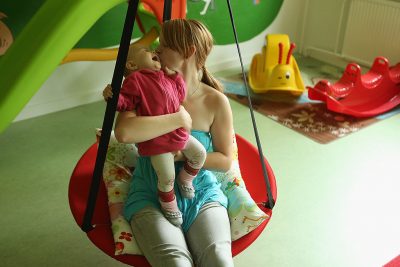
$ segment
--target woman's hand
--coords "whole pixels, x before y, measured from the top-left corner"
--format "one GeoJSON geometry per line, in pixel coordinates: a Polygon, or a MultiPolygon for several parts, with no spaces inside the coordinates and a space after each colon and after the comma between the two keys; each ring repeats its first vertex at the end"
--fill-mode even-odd
{"type": "Polygon", "coordinates": [[[190,133],[190,132],[192,128],[192,119],[190,115],[187,111],[183,106],[180,106],[179,111],[176,113],[178,116],[179,121],[182,126],[181,127],[183,128],[190,133]]]}
{"type": "Polygon", "coordinates": [[[107,84],[106,88],[104,89],[102,95],[103,93],[103,97],[106,102],[110,97],[111,99],[113,95],[112,91],[112,88],[110,84],[107,84]]]}

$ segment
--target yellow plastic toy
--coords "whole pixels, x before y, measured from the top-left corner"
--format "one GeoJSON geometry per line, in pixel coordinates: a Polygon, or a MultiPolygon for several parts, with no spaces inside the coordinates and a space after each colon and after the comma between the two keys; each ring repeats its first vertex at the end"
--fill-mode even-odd
{"type": "Polygon", "coordinates": [[[249,84],[254,93],[264,93],[270,90],[279,91],[288,91],[295,95],[301,95],[305,89],[305,87],[296,61],[292,54],[293,50],[295,47],[294,43],[290,44],[288,35],[282,34],[268,34],[266,37],[266,45],[262,48],[262,52],[253,56],[249,73],[249,84]]]}
{"type": "MultiPolygon", "coordinates": [[[[116,60],[119,48],[107,49],[97,49],[81,48],[77,48],[71,50],[61,63],[62,64],[77,61],[99,61],[116,60]]],[[[153,42],[157,39],[159,34],[157,29],[153,27],[146,33],[142,36],[143,37],[130,45],[146,45],[150,46],[152,42],[153,42]]]]}

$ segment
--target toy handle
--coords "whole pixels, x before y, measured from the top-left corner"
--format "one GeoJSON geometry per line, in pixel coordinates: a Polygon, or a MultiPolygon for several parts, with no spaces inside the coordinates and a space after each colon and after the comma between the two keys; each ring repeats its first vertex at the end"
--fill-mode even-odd
{"type": "Polygon", "coordinates": [[[376,57],[371,68],[371,71],[383,75],[387,74],[389,71],[389,64],[388,60],[384,57],[376,57]]]}
{"type": "Polygon", "coordinates": [[[384,57],[379,57],[375,58],[373,65],[375,64],[379,64],[385,66],[389,66],[389,64],[388,60],[384,57]]]}
{"type": "Polygon", "coordinates": [[[351,63],[347,65],[345,72],[350,75],[352,76],[356,76],[359,73],[361,73],[361,69],[359,65],[355,63],[351,63]]]}

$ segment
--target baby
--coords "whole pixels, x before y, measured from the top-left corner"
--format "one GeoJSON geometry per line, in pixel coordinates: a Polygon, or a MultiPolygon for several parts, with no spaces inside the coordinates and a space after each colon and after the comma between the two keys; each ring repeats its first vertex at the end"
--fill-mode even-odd
{"type": "MultiPolygon", "coordinates": [[[[183,78],[178,74],[169,70],[162,70],[159,57],[155,53],[150,51],[147,47],[139,46],[132,46],[129,51],[125,69],[125,79],[121,88],[117,108],[118,112],[131,111],[135,111],[138,116],[154,116],[168,114],[177,112],[186,95],[186,87],[183,78]]],[[[153,167],[158,177],[158,195],[163,215],[173,224],[179,227],[182,223],[182,214],[178,208],[174,191],[175,172],[174,163],[174,152],[181,151],[186,159],[184,166],[178,175],[178,183],[180,191],[183,197],[189,198],[193,198],[195,191],[192,182],[195,177],[204,164],[206,156],[206,151],[202,144],[188,133],[185,129],[180,128],[171,132],[144,142],[138,143],[138,151],[141,156],[149,156],[153,167]]],[[[109,84],[103,92],[105,99],[112,96],[111,86],[109,84]]]]}

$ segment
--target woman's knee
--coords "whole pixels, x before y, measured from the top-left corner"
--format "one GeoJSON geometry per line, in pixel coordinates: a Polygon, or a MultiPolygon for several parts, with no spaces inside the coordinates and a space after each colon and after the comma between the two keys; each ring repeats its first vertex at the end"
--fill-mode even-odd
{"type": "Polygon", "coordinates": [[[190,252],[186,248],[172,244],[164,244],[153,247],[150,253],[152,254],[151,257],[148,257],[149,261],[152,265],[156,267],[160,266],[167,267],[193,267],[193,263],[190,252]]]}
{"type": "Polygon", "coordinates": [[[232,267],[234,266],[233,261],[231,250],[231,243],[229,242],[218,242],[213,244],[206,248],[198,260],[198,266],[201,267],[211,266],[220,267],[232,267]]]}

